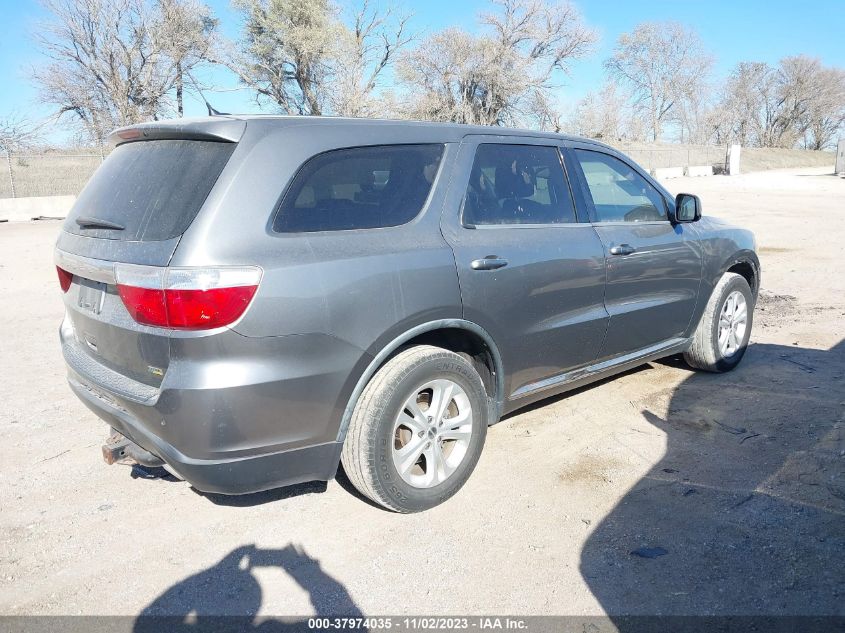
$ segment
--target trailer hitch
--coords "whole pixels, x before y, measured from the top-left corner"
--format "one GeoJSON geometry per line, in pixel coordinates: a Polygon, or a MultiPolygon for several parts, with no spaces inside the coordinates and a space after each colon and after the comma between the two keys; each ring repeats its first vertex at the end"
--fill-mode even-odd
{"type": "Polygon", "coordinates": [[[102,454],[105,461],[108,465],[119,464],[131,465],[138,464],[150,467],[159,467],[164,465],[164,461],[130,440],[113,429],[111,434],[102,448],[102,454]]]}

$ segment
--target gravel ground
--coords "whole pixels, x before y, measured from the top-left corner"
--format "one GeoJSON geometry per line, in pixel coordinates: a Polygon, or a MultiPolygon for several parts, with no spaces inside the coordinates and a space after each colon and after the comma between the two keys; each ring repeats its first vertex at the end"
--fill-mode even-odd
{"type": "Polygon", "coordinates": [[[399,516],[368,505],[337,481],[232,498],[198,494],[187,484],[102,462],[99,449],[107,429],[73,397],[66,384],[56,333],[63,313],[50,254],[58,223],[0,224],[0,259],[2,394],[0,401],[0,614],[216,614],[299,616],[311,614],[845,614],[845,265],[845,181],[816,168],[745,175],[668,181],[670,189],[700,194],[706,214],[719,215],[756,230],[764,273],[751,346],[740,368],[727,376],[695,374],[675,360],[655,363],[513,415],[491,429],[477,470],[463,490],[446,504],[424,514],[399,516]]]}

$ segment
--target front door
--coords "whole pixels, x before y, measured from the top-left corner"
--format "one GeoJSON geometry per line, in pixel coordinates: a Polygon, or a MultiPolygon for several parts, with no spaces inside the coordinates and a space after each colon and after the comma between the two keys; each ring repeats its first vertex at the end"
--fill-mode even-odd
{"type": "Polygon", "coordinates": [[[457,171],[451,187],[442,223],[443,233],[455,253],[465,318],[483,327],[499,345],[506,373],[506,393],[514,399],[542,388],[541,381],[596,360],[609,319],[603,303],[605,269],[603,247],[589,221],[579,222],[558,148],[528,138],[471,136],[462,144],[457,171]]]}
{"type": "Polygon", "coordinates": [[[673,224],[668,221],[666,197],[648,179],[629,163],[616,156],[591,149],[577,148],[570,151],[572,165],[583,188],[593,225],[604,246],[607,263],[607,280],[605,304],[611,319],[599,357],[605,359],[649,348],[682,336],[688,328],[696,303],[701,276],[701,257],[694,229],[690,224],[673,224]]]}

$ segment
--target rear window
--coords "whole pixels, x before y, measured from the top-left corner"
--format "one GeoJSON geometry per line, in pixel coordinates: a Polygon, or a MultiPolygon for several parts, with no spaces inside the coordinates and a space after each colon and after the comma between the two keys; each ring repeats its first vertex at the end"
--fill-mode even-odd
{"type": "Polygon", "coordinates": [[[307,232],[373,228],[397,226],[408,222],[418,215],[427,200],[442,157],[443,146],[438,144],[374,146],[337,150],[318,155],[307,161],[295,176],[282,201],[272,227],[278,232],[307,232]]]}
{"type": "Polygon", "coordinates": [[[78,198],[65,223],[65,231],[83,236],[130,241],[154,241],[171,239],[184,233],[197,214],[235,148],[235,143],[182,140],[154,140],[128,143],[117,146],[95,173],[78,198]]]}

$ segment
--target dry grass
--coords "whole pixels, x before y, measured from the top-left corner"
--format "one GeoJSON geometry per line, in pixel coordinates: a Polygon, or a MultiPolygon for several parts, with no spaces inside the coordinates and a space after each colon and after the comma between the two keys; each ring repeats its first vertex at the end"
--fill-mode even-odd
{"type": "MultiPolygon", "coordinates": [[[[717,172],[724,168],[727,151],[726,147],[703,145],[656,144],[634,143],[610,143],[648,169],[668,167],[680,167],[688,165],[712,165],[717,168],[717,172]]],[[[772,169],[834,166],[835,156],[834,152],[776,148],[742,148],[741,161],[741,171],[747,173],[772,169]]]]}
{"type": "Polygon", "coordinates": [[[762,171],[773,169],[804,167],[822,167],[829,166],[833,169],[835,162],[835,152],[772,148],[743,148],[741,159],[741,170],[748,172],[762,171]]]}
{"type": "MultiPolygon", "coordinates": [[[[15,187],[15,197],[21,197],[67,195],[77,195],[102,161],[99,155],[62,154],[53,152],[35,155],[11,155],[11,169],[15,187]]],[[[4,155],[0,160],[0,198],[12,198],[12,189],[9,174],[9,162],[4,155]]]]}

